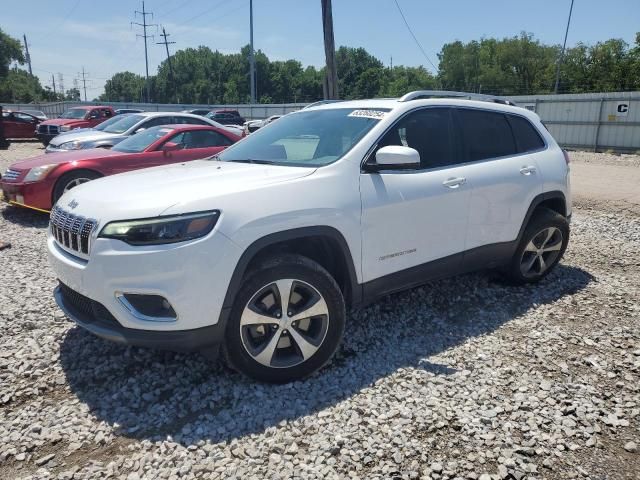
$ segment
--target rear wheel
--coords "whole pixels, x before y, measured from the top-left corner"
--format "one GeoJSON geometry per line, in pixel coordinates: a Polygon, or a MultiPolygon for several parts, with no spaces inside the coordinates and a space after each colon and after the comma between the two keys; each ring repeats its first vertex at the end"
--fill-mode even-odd
{"type": "Polygon", "coordinates": [[[55,204],[63,194],[79,185],[101,177],[101,175],[95,172],[86,170],[79,170],[70,172],[64,175],[56,182],[52,197],[52,204],[55,204]]]}
{"type": "Polygon", "coordinates": [[[536,211],[526,228],[520,243],[512,260],[508,273],[509,279],[516,283],[534,283],[542,279],[555,267],[562,257],[567,247],[569,236],[569,225],[565,217],[550,209],[542,208],[536,211]]]}
{"type": "Polygon", "coordinates": [[[308,258],[296,255],[286,255],[266,261],[244,281],[234,304],[228,325],[223,353],[229,365],[242,373],[260,381],[282,383],[306,377],[321,368],[333,355],[342,338],[345,320],[345,303],[339,287],[331,275],[322,267],[308,258]]]}

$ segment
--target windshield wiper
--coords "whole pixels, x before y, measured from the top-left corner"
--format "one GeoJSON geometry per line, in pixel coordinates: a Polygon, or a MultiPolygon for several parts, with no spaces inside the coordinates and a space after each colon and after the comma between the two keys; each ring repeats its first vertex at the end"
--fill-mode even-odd
{"type": "Polygon", "coordinates": [[[268,160],[252,159],[240,159],[238,160],[229,160],[232,162],[242,163],[259,164],[263,164],[270,165],[274,163],[274,162],[268,160]]]}

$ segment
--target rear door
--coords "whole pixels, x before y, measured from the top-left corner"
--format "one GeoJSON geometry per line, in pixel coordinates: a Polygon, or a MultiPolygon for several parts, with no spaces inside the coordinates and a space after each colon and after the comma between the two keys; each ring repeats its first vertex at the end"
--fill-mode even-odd
{"type": "MultiPolygon", "coordinates": [[[[535,196],[543,191],[536,158],[536,152],[545,147],[543,140],[535,146],[534,139],[529,139],[529,145],[524,145],[524,138],[518,140],[514,137],[511,116],[499,111],[465,108],[456,108],[458,129],[462,136],[463,156],[469,178],[473,185],[470,207],[469,224],[467,231],[466,249],[512,241],[516,239],[529,205],[535,196]]],[[[518,117],[514,122],[519,122],[522,117],[518,117]]],[[[523,126],[518,123],[518,130],[523,126]]]]}
{"type": "Polygon", "coordinates": [[[13,112],[3,112],[3,116],[2,121],[3,119],[4,133],[5,137],[10,138],[20,138],[18,135],[19,127],[15,118],[13,112]]]}

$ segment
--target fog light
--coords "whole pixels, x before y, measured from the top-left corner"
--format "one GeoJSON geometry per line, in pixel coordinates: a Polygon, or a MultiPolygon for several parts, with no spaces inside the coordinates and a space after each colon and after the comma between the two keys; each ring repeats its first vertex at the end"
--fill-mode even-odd
{"type": "Polygon", "coordinates": [[[116,293],[116,296],[123,306],[133,314],[137,319],[148,321],[175,321],[177,318],[177,314],[167,299],[158,295],[135,294],[129,293],[116,293]]]}

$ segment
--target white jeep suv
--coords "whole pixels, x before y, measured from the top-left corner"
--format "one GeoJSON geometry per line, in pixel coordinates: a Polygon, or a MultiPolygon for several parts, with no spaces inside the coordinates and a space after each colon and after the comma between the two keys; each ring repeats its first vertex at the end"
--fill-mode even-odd
{"type": "Polygon", "coordinates": [[[341,342],[348,308],[362,305],[379,297],[438,278],[486,268],[500,269],[515,283],[540,281],[558,262],[567,247],[571,209],[568,159],[535,114],[501,99],[467,94],[426,91],[410,93],[401,98],[330,103],[286,115],[213,158],[106,177],[70,190],[58,202],[51,215],[48,243],[49,258],[60,283],[54,292],[58,304],[74,322],[98,336],[125,344],[214,353],[219,345],[227,362],[235,369],[262,381],[285,382],[308,375],[325,365],[341,342]]]}

